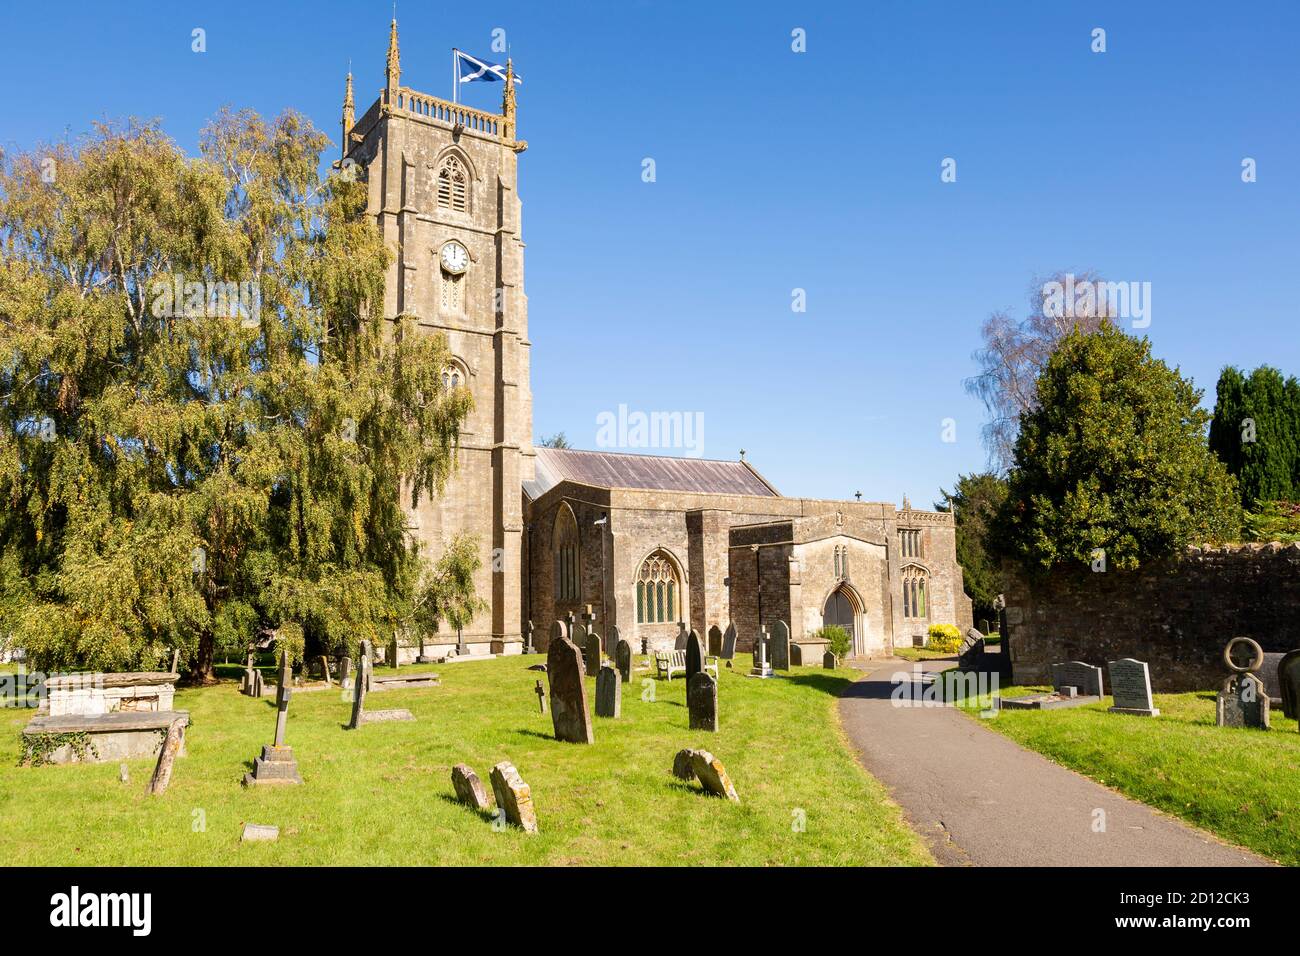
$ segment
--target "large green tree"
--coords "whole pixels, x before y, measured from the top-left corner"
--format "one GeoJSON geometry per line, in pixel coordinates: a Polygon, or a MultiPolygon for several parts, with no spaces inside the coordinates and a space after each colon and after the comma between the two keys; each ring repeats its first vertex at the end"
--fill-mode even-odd
{"type": "Polygon", "coordinates": [[[1216,402],[1209,434],[1210,447],[1237,478],[1243,504],[1252,510],[1263,501],[1295,501],[1300,499],[1300,384],[1294,376],[1286,378],[1275,368],[1262,365],[1247,376],[1234,366],[1223,368],[1217,384],[1216,402]]]}
{"type": "Polygon", "coordinates": [[[954,510],[956,558],[962,567],[964,588],[972,600],[976,618],[996,618],[996,599],[1003,589],[1000,561],[990,550],[991,536],[1007,492],[1007,480],[990,472],[960,475],[952,493],[941,490],[943,500],[935,504],[936,509],[942,511],[954,510]]]}
{"type": "Polygon", "coordinates": [[[454,442],[471,402],[465,389],[446,390],[440,374],[450,357],[444,340],[381,316],[386,250],[365,208],[365,185],[349,176],[319,176],[325,138],[294,112],[268,123],[250,112],[226,112],[204,129],[199,158],[188,158],[153,123],[106,126],[76,143],[9,158],[0,174],[0,467],[0,627],[44,669],[157,667],[178,647],[196,678],[210,679],[216,650],[239,647],[262,628],[275,628],[295,646],[305,632],[330,647],[365,637],[386,641],[402,624],[428,617],[427,587],[445,585],[408,538],[402,500],[437,493],[453,467],[454,442]]]}
{"type": "Polygon", "coordinates": [[[1201,394],[1190,381],[1151,355],[1149,341],[1128,336],[1108,321],[1090,334],[1074,329],[1060,343],[1038,378],[1035,408],[1021,418],[1007,495],[996,531],[1000,550],[1033,567],[1093,562],[1103,550],[1107,567],[1134,568],[1144,560],[1169,555],[1190,542],[1232,539],[1239,536],[1242,518],[1235,481],[1208,448],[1206,433],[1209,416],[1199,405],[1201,394]]]}

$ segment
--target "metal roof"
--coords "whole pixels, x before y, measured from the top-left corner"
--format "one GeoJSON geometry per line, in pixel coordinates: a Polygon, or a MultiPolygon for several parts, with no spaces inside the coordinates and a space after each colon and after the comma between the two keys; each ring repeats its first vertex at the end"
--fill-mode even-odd
{"type": "Polygon", "coordinates": [[[536,447],[536,480],[524,483],[525,492],[533,501],[564,480],[603,488],[618,488],[779,497],[779,493],[745,462],[536,447]]]}

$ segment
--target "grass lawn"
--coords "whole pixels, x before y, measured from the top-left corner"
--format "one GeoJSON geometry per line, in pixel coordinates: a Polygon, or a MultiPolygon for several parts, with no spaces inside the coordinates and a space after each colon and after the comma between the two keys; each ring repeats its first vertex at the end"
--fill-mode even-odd
{"type": "MultiPolygon", "coordinates": [[[[18,736],[31,711],[0,710],[0,850],[6,863],[46,865],[270,864],[425,865],[601,864],[606,865],[925,865],[933,861],[880,784],[864,772],[850,754],[834,713],[836,697],[857,672],[799,668],[775,680],[748,680],[749,656],[738,656],[735,669],[721,671],[719,734],[689,731],[683,680],[651,681],[656,699],[642,700],[642,671],[625,687],[620,720],[595,719],[594,746],[555,742],[549,715],[540,715],[533,685],[542,674],[524,669],[541,657],[504,658],[439,666],[442,686],[370,694],[370,709],[409,708],[417,722],[373,724],[345,732],[351,704],[338,690],[295,693],[287,728],[305,786],[244,790],[238,782],[274,731],[274,704],[238,695],[236,683],[177,691],[177,707],[190,710],[193,722],[167,794],[151,799],[144,792],[154,761],[132,760],[129,784],[119,783],[117,763],[17,768],[18,736]],[[449,768],[460,761],[469,764],[487,785],[492,764],[510,759],[533,790],[541,834],[494,830],[490,819],[454,802],[449,768]],[[740,805],[709,796],[671,776],[672,756],[687,745],[710,749],[726,766],[740,795],[740,805]],[[244,821],[280,826],[279,842],[239,844],[244,821]]],[[[588,679],[589,706],[594,699],[594,679],[588,679]]]]}
{"type": "MultiPolygon", "coordinates": [[[[1070,709],[1046,711],[1000,711],[995,718],[980,720],[986,726],[1047,757],[1153,807],[1175,815],[1224,839],[1291,866],[1300,865],[1300,738],[1296,720],[1284,718],[1279,707],[1271,716],[1271,731],[1216,727],[1214,692],[1153,695],[1161,716],[1152,718],[1107,713],[1112,700],[1070,709]]],[[[1007,687],[1000,692],[1008,697],[1048,688],[1007,687]]]]}
{"type": "Polygon", "coordinates": [[[943,659],[951,659],[955,661],[957,656],[956,652],[932,650],[927,648],[903,647],[893,649],[894,656],[913,662],[943,659]]]}

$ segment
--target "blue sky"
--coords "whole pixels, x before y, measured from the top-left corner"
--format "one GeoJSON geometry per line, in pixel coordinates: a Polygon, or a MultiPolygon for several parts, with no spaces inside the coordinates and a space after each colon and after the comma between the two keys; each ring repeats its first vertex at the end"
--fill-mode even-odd
{"type": "MultiPolygon", "coordinates": [[[[595,447],[598,414],[618,409],[702,413],[704,456],[734,459],[739,448],[785,494],[928,503],[961,472],[983,468],[982,407],[963,390],[983,318],[997,308],[1024,314],[1033,276],[1093,268],[1112,280],[1150,282],[1153,350],[1212,393],[1221,366],[1270,363],[1299,375],[1300,141],[1294,102],[1300,87],[1300,3],[988,3],[405,3],[398,6],[404,84],[448,97],[452,45],[491,58],[492,30],[503,28],[525,83],[519,91],[521,171],[536,435],[564,431],[577,447],[595,447]],[[1258,182],[1241,183],[1242,158],[1256,159],[1258,182]],[[957,160],[957,182],[939,181],[943,158],[957,160]],[[1093,28],[1106,29],[1106,53],[1090,52],[1093,28]],[[792,289],[806,289],[807,312],[791,312],[792,289]],[[793,29],[806,30],[807,53],[791,51],[793,29]],[[956,420],[956,443],[940,440],[944,418],[956,420]],[[656,161],[656,182],[641,181],[645,157],[656,161]]],[[[0,95],[0,146],[22,149],[84,131],[98,118],[154,115],[191,152],[203,122],[225,103],[271,113],[295,107],[337,139],[344,75],[351,60],[360,114],[381,87],[391,3],[8,3],[0,14],[0,50],[7,80],[0,95]],[[191,52],[193,28],[206,30],[207,53],[191,52]]],[[[478,84],[464,99],[496,110],[500,85],[478,84]]]]}

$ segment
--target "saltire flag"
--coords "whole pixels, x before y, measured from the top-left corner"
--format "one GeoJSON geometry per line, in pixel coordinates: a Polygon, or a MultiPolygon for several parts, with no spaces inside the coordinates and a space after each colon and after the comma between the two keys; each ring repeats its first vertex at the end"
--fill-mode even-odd
{"type": "MultiPolygon", "coordinates": [[[[478,81],[503,82],[506,76],[506,66],[487,62],[457,49],[452,49],[457,69],[457,78],[459,84],[478,81]]],[[[513,78],[516,84],[523,82],[521,76],[516,73],[513,78]]]]}

